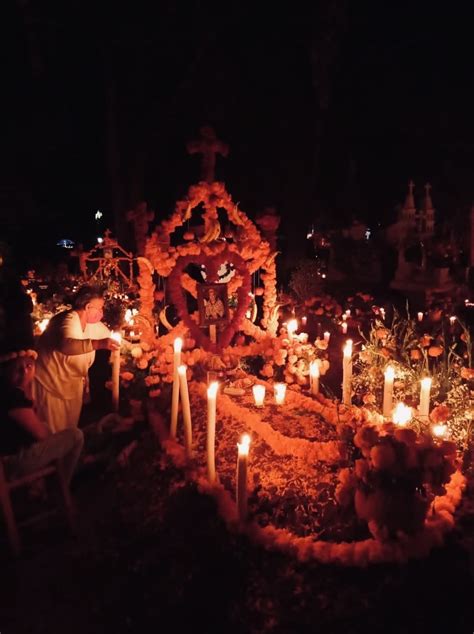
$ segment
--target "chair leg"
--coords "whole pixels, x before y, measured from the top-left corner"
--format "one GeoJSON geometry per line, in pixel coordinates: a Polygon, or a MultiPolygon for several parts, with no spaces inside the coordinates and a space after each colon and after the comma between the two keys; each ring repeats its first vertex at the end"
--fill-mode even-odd
{"type": "Polygon", "coordinates": [[[70,492],[70,490],[65,477],[62,463],[59,459],[56,463],[57,474],[63,503],[69,527],[72,533],[74,534],[76,529],[76,513],[73,501],[70,492]]]}
{"type": "Polygon", "coordinates": [[[8,488],[0,483],[0,502],[5,521],[10,546],[15,556],[19,555],[21,551],[21,542],[15,518],[8,488]]]}

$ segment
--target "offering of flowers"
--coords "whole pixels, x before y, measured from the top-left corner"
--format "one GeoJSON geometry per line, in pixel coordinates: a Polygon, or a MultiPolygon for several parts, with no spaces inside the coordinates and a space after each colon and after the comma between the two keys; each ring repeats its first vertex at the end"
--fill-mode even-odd
{"type": "Polygon", "coordinates": [[[435,496],[443,494],[451,475],[456,469],[456,444],[447,441],[435,442],[431,436],[418,434],[411,428],[396,428],[391,422],[378,426],[366,425],[359,429],[352,440],[357,450],[354,467],[341,470],[336,497],[342,505],[353,504],[358,517],[366,522],[374,537],[385,540],[396,537],[398,533],[413,534],[421,530],[435,496]]]}

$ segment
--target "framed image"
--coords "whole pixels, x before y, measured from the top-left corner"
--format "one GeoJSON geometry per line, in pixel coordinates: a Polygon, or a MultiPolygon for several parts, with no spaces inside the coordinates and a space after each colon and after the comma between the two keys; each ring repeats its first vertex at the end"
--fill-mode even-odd
{"type": "Polygon", "coordinates": [[[198,284],[198,306],[201,328],[220,323],[227,323],[229,319],[227,284],[221,283],[216,283],[212,284],[198,284]]]}

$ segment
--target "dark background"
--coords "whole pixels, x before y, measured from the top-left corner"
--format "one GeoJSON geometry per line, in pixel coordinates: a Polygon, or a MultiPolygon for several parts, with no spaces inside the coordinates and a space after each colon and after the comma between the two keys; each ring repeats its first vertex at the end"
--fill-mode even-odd
{"type": "Polygon", "coordinates": [[[210,123],[231,151],[227,159],[217,158],[217,180],[224,180],[231,195],[251,217],[266,206],[274,206],[282,217],[281,238],[284,249],[299,251],[308,227],[341,227],[357,217],[373,226],[390,224],[412,178],[420,198],[426,181],[433,183],[432,197],[439,219],[464,219],[472,202],[473,130],[472,16],[465,3],[403,3],[324,1],[311,3],[283,2],[281,7],[264,2],[104,2],[18,0],[6,3],[3,97],[2,169],[0,199],[1,240],[10,244],[17,254],[57,253],[56,242],[63,237],[93,245],[98,232],[110,225],[127,247],[131,246],[124,213],[141,199],[147,200],[159,219],[168,215],[192,183],[199,181],[199,157],[186,154],[186,142],[197,137],[200,126],[210,123]],[[105,214],[100,226],[93,219],[97,208],[105,214]]]}

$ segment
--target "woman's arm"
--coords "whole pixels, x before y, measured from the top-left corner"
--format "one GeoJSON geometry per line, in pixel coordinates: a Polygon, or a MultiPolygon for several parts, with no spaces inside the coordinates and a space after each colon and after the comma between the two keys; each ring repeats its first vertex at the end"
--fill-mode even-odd
{"type": "Polygon", "coordinates": [[[51,433],[47,426],[40,421],[33,408],[29,407],[19,407],[9,410],[8,416],[29,433],[37,440],[42,440],[48,437],[51,433]]]}

